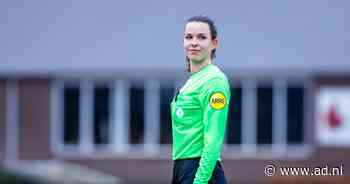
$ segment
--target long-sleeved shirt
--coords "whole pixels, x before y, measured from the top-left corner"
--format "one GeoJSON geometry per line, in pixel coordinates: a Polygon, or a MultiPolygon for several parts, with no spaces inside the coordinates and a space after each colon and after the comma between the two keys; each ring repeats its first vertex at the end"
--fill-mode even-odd
{"type": "Polygon", "coordinates": [[[220,156],[222,143],[223,143],[227,118],[230,96],[230,88],[229,83],[224,73],[216,66],[212,64],[209,64],[196,73],[191,74],[189,78],[184,85],[173,99],[171,103],[172,128],[173,138],[172,156],[173,160],[200,157],[199,167],[197,170],[194,182],[196,184],[208,183],[210,179],[217,160],[221,160],[220,156]]]}

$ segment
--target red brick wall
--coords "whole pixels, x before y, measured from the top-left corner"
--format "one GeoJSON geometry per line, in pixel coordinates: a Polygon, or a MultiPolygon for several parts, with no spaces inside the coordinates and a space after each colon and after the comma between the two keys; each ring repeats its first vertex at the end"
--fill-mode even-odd
{"type": "Polygon", "coordinates": [[[4,158],[5,154],[6,142],[6,80],[1,80],[0,78],[0,163],[4,158]]]}
{"type": "Polygon", "coordinates": [[[46,79],[24,79],[18,81],[18,88],[19,112],[18,110],[19,116],[18,122],[19,134],[19,152],[18,154],[20,159],[45,159],[52,158],[52,154],[50,150],[50,81],[46,79]]]}
{"type": "MultiPolygon", "coordinates": [[[[324,148],[316,147],[310,158],[296,159],[287,159],[283,157],[279,159],[223,159],[223,164],[226,177],[229,181],[229,183],[294,183],[290,180],[299,181],[296,183],[312,183],[307,181],[312,181],[316,183],[320,183],[320,178],[326,179],[327,183],[349,183],[350,178],[346,168],[350,163],[348,156],[350,153],[350,149],[346,148],[324,148]],[[343,163],[344,169],[344,176],[339,178],[315,177],[314,180],[308,178],[283,177],[279,175],[269,177],[264,174],[264,169],[269,163],[273,163],[278,167],[286,167],[290,166],[299,167],[323,167],[327,164],[331,167],[338,166],[343,163]],[[343,181],[345,175],[349,178],[345,181],[343,181]]],[[[114,159],[110,158],[104,159],[80,159],[68,159],[67,161],[73,162],[109,174],[122,178],[127,183],[170,183],[172,175],[172,160],[142,159],[114,159]]]]}

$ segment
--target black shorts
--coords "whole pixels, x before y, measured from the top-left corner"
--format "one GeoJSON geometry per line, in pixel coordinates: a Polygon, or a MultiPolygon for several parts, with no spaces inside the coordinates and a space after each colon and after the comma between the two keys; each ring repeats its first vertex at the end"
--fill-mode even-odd
{"type": "MultiPolygon", "coordinates": [[[[192,184],[194,180],[197,169],[198,169],[199,163],[200,158],[193,158],[189,159],[185,159],[175,160],[173,163],[173,169],[172,184],[192,184]]],[[[218,160],[213,171],[212,176],[208,183],[211,184],[227,184],[223,169],[220,162],[218,160]]]]}

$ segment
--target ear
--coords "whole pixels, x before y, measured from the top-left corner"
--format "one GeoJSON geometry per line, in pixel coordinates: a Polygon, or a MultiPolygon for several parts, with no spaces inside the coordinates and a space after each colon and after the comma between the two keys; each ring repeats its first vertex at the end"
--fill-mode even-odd
{"type": "Polygon", "coordinates": [[[219,43],[218,39],[216,38],[212,40],[212,44],[214,50],[215,49],[218,47],[219,43]]]}

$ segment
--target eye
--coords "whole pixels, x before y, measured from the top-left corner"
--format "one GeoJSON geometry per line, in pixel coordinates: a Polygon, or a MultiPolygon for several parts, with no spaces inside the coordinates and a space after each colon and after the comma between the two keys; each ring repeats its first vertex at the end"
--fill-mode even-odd
{"type": "Polygon", "coordinates": [[[199,34],[198,39],[203,40],[205,40],[207,37],[204,35],[200,35],[199,34]]]}
{"type": "Polygon", "coordinates": [[[193,38],[192,35],[186,35],[185,38],[187,40],[189,40],[193,38]]]}

